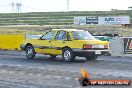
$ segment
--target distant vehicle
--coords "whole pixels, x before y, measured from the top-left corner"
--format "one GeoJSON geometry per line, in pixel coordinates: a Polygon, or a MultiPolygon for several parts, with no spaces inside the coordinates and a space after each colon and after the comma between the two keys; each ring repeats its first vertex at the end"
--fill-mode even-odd
{"type": "Polygon", "coordinates": [[[53,29],[47,32],[38,39],[31,39],[23,41],[23,42],[20,46],[22,50],[26,51],[26,56],[28,59],[32,59],[34,58],[36,53],[40,53],[42,54],[49,55],[53,58],[54,58],[58,55],[62,55],[62,59],[65,61],[74,61],[76,56],[78,56],[85,57],[88,61],[89,59],[93,60],[97,59],[98,55],[102,54],[103,53],[107,53],[109,48],[108,42],[106,41],[101,41],[94,38],[88,31],[73,29],[53,29]]]}
{"type": "Polygon", "coordinates": [[[113,38],[112,37],[106,36],[94,36],[95,38],[100,40],[103,41],[109,41],[113,38]]]}
{"type": "Polygon", "coordinates": [[[102,35],[92,35],[97,39],[98,39],[102,41],[110,41],[113,37],[120,36],[117,34],[104,34],[102,35]]]}

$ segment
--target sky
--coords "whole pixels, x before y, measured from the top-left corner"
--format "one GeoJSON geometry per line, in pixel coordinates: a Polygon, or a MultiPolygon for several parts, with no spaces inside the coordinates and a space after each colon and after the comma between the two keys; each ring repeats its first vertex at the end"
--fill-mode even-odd
{"type": "MultiPolygon", "coordinates": [[[[12,7],[11,9],[11,4],[12,2],[17,3],[21,3],[22,5],[22,12],[52,12],[63,11],[67,11],[67,0],[0,0],[0,13],[8,13],[13,12],[12,7]]],[[[129,6],[132,6],[132,0],[69,0],[69,11],[110,11],[111,9],[126,10],[127,10],[129,6]]],[[[14,12],[16,9],[17,8],[14,8],[14,12]]]]}

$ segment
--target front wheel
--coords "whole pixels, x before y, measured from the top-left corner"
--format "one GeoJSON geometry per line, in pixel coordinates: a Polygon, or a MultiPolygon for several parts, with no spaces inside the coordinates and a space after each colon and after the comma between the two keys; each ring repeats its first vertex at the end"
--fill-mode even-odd
{"type": "Polygon", "coordinates": [[[75,56],[73,52],[70,48],[64,48],[62,52],[62,58],[65,62],[66,61],[70,62],[75,60],[75,56]]]}
{"type": "Polygon", "coordinates": [[[98,55],[94,54],[92,54],[84,57],[88,60],[96,60],[98,57],[98,55]]]}
{"type": "Polygon", "coordinates": [[[29,59],[33,59],[35,57],[35,53],[36,54],[34,49],[32,45],[28,45],[27,47],[26,45],[26,57],[29,59]]]}

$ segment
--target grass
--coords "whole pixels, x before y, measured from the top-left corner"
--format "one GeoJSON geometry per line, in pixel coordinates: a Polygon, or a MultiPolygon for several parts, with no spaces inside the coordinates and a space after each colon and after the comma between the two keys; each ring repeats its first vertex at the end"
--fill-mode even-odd
{"type": "Polygon", "coordinates": [[[116,11],[78,11],[62,12],[40,12],[24,13],[1,13],[0,16],[0,25],[28,25],[26,24],[31,25],[70,25],[74,24],[73,21],[74,17],[77,16],[125,16],[123,15],[127,16],[126,15],[130,16],[132,22],[132,10],[118,10],[116,11]]]}
{"type": "Polygon", "coordinates": [[[9,34],[7,33],[14,34],[27,34],[25,33],[32,34],[42,34],[45,30],[57,28],[58,29],[62,28],[66,28],[71,29],[71,28],[76,29],[81,29],[88,30],[90,33],[95,34],[103,34],[107,33],[118,34],[125,36],[131,36],[132,34],[132,28],[125,28],[121,26],[113,25],[114,26],[102,25],[103,26],[97,25],[85,25],[87,26],[81,25],[73,25],[73,20],[75,16],[122,16],[126,15],[130,16],[131,23],[132,21],[132,10],[118,10],[116,11],[79,11],[61,12],[40,12],[22,13],[0,13],[0,34],[9,34]]]}

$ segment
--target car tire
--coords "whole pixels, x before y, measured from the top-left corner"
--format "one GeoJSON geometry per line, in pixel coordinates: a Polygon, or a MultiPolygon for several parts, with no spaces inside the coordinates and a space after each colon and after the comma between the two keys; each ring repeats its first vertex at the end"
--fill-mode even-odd
{"type": "Polygon", "coordinates": [[[50,55],[51,58],[56,58],[57,55],[50,55]]]}
{"type": "Polygon", "coordinates": [[[96,60],[98,57],[98,55],[94,54],[92,54],[84,57],[88,60],[96,60]]]}
{"type": "Polygon", "coordinates": [[[35,55],[36,54],[34,49],[32,45],[27,45],[25,51],[26,49],[26,55],[27,59],[34,59],[35,55]]]}
{"type": "Polygon", "coordinates": [[[75,60],[75,56],[73,52],[70,48],[64,48],[62,51],[62,57],[63,61],[71,62],[75,60]]]}

